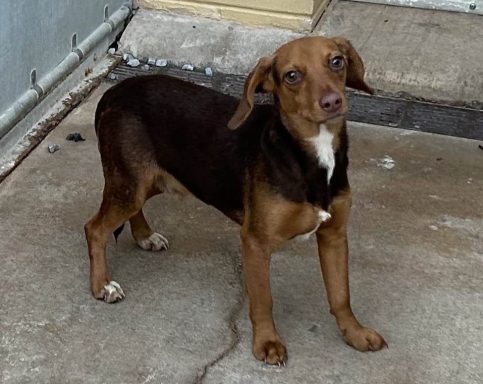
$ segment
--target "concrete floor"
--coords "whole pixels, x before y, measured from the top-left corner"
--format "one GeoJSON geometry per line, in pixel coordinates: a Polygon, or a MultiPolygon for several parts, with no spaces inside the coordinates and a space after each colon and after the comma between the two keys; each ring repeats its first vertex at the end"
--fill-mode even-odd
{"type": "Polygon", "coordinates": [[[214,210],[190,198],[183,200],[166,196],[151,200],[146,211],[150,221],[170,239],[171,250],[161,253],[147,253],[137,248],[127,232],[109,246],[109,264],[114,278],[122,284],[128,297],[122,302],[112,306],[92,299],[88,286],[88,260],[82,224],[97,211],[101,196],[102,178],[93,125],[94,108],[106,84],[64,120],[0,186],[0,298],[0,382],[5,383],[223,383],[268,383],[475,384],[483,382],[483,198],[483,152],[474,141],[351,123],[351,178],[355,200],[350,230],[352,303],[359,320],[382,332],[390,348],[377,353],[359,353],[345,345],[328,310],[320,274],[314,241],[291,243],[274,256],[272,277],[275,319],[290,354],[287,368],[270,368],[252,358],[250,343],[251,335],[240,277],[238,228],[214,210]],[[67,133],[80,132],[87,141],[76,143],[64,141],[67,133]],[[58,143],[62,150],[50,155],[47,150],[48,143],[58,143]],[[394,168],[387,169],[385,155],[394,159],[394,168]]]}

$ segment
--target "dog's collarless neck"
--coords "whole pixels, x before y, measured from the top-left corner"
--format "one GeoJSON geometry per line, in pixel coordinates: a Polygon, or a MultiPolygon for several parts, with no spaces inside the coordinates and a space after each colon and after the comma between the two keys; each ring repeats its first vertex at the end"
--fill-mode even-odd
{"type": "MultiPolygon", "coordinates": [[[[299,202],[307,202],[327,210],[333,197],[338,191],[332,188],[332,183],[336,172],[346,174],[345,165],[338,161],[339,156],[332,151],[330,167],[325,166],[317,156],[317,152],[311,148],[311,143],[298,140],[294,138],[279,118],[271,124],[266,126],[262,135],[261,142],[262,155],[265,165],[265,174],[267,181],[274,191],[290,201],[299,202]]],[[[339,174],[336,179],[341,179],[339,174]]]]}

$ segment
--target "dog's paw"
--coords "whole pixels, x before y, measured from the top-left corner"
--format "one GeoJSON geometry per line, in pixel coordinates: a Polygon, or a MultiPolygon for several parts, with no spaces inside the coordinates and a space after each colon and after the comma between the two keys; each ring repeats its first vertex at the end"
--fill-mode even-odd
{"type": "Polygon", "coordinates": [[[387,346],[387,344],[382,336],[380,335],[374,330],[370,328],[360,326],[356,327],[347,329],[344,333],[344,337],[347,343],[354,348],[360,351],[378,351],[387,346]]]}
{"type": "Polygon", "coordinates": [[[102,298],[105,302],[109,303],[113,303],[117,302],[121,300],[125,297],[125,294],[120,285],[115,281],[110,281],[108,285],[107,283],[103,288],[100,293],[99,298],[102,298]]]}
{"type": "Polygon", "coordinates": [[[162,235],[159,233],[155,232],[148,237],[148,238],[140,240],[137,243],[142,249],[150,251],[154,251],[167,250],[169,246],[168,240],[162,235]]]}
{"type": "Polygon", "coordinates": [[[287,359],[287,352],[285,346],[279,341],[267,341],[263,342],[254,344],[253,349],[254,354],[257,359],[263,361],[267,364],[272,365],[285,366],[287,359]]]}

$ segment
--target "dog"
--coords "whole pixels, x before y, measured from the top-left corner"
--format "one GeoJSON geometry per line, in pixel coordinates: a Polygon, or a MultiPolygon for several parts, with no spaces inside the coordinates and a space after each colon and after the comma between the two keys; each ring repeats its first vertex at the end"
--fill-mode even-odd
{"type": "Polygon", "coordinates": [[[301,236],[315,234],[323,277],[331,312],[347,343],[360,351],[379,350],[387,345],[383,337],[375,331],[360,324],[351,310],[349,291],[347,226],[351,204],[351,193],[347,174],[348,160],[348,138],[345,119],[348,109],[345,86],[372,94],[373,90],[364,82],[364,63],[349,41],[343,38],[304,37],[284,44],[271,56],[261,58],[247,78],[241,100],[204,87],[162,75],[145,76],[127,79],[107,91],[100,100],[95,115],[95,124],[105,181],[102,204],[98,212],[85,226],[90,262],[90,285],[94,297],[110,303],[123,299],[125,295],[120,285],[111,279],[106,264],[106,244],[111,234],[117,235],[126,221],[130,222],[132,235],[141,248],[154,251],[168,249],[168,240],[149,226],[141,209],[148,198],[164,192],[190,193],[207,204],[212,205],[241,226],[241,245],[245,284],[249,300],[249,311],[253,332],[253,355],[269,364],[285,364],[288,354],[273,322],[269,270],[271,254],[286,241],[301,236]],[[273,93],[274,105],[254,105],[255,91],[273,93]]]}

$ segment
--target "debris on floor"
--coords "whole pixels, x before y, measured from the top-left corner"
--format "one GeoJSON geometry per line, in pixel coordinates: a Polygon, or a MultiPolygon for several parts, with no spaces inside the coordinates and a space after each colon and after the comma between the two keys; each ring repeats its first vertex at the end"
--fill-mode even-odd
{"type": "Polygon", "coordinates": [[[383,168],[390,170],[391,169],[395,167],[395,163],[394,159],[390,156],[388,155],[384,155],[384,157],[379,159],[376,159],[372,158],[368,161],[371,163],[376,163],[377,166],[383,168]]]}
{"type": "Polygon", "coordinates": [[[85,140],[81,135],[80,133],[76,132],[75,133],[71,133],[67,135],[66,140],[71,141],[77,142],[81,141],[85,141],[85,140]]]}
{"type": "Polygon", "coordinates": [[[129,61],[127,63],[128,66],[132,67],[136,67],[140,65],[140,61],[138,59],[132,58],[133,59],[129,59],[129,61]]]}
{"type": "Polygon", "coordinates": [[[194,66],[190,64],[185,64],[182,66],[182,70],[191,71],[195,70],[194,69],[194,66]]]}
{"type": "Polygon", "coordinates": [[[56,144],[49,144],[48,146],[48,150],[51,154],[56,152],[56,151],[60,150],[60,146],[56,144]]]}

